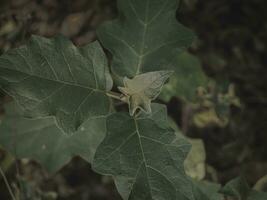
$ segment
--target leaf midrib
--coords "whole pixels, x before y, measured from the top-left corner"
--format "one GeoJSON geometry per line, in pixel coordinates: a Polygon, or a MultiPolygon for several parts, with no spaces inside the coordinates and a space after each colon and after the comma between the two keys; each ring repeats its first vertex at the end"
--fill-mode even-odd
{"type": "MultiPolygon", "coordinates": [[[[149,177],[147,170],[147,168],[149,168],[155,171],[163,176],[172,186],[175,191],[176,192],[177,192],[177,190],[175,186],[168,177],[167,177],[158,170],[156,169],[152,166],[148,165],[146,159],[143,148],[142,143],[141,137],[142,138],[144,138],[160,144],[164,146],[170,146],[177,147],[175,146],[170,144],[166,144],[152,138],[147,137],[143,136],[140,134],[137,120],[140,120],[140,118],[134,118],[135,125],[136,129],[136,132],[138,136],[138,139],[139,143],[143,158],[143,161],[145,165],[146,174],[148,182],[149,185],[149,177]]],[[[153,197],[150,185],[149,186],[150,190],[151,197],[153,200],[153,197]]],[[[184,194],[183,195],[186,199],[190,200],[191,199],[184,194]]],[[[175,197],[177,197],[176,193],[175,195],[175,197]]],[[[143,163],[140,164],[140,165],[141,166],[143,163]]],[[[168,149],[167,151],[169,152],[168,149]]],[[[150,118],[149,120],[151,120],[150,118]]]]}
{"type": "Polygon", "coordinates": [[[171,44],[176,42],[178,41],[171,41],[164,44],[162,44],[154,49],[147,52],[144,52],[145,48],[145,39],[147,32],[148,27],[161,13],[165,8],[168,3],[168,0],[166,0],[165,4],[162,7],[159,11],[159,12],[154,15],[150,20],[148,23],[148,12],[150,1],[151,0],[147,0],[147,3],[145,9],[145,21],[141,20],[133,5],[131,0],[128,0],[129,3],[131,8],[136,16],[139,22],[144,26],[143,31],[143,33],[141,43],[141,49],[139,53],[136,52],[125,40],[121,40],[125,45],[129,47],[132,52],[139,58],[135,74],[135,76],[139,74],[140,74],[143,62],[144,57],[155,51],[168,44],[171,44]]]}
{"type": "MultiPolygon", "coordinates": [[[[150,184],[149,179],[148,173],[147,170],[148,165],[147,164],[146,158],[144,152],[142,143],[141,138],[141,136],[139,130],[138,123],[135,117],[134,116],[134,120],[136,131],[138,138],[139,143],[142,154],[143,160],[145,167],[146,174],[149,187],[149,190],[151,198],[153,199],[153,197],[150,184]]],[[[142,165],[142,164],[143,163],[139,164],[142,165]]]]}

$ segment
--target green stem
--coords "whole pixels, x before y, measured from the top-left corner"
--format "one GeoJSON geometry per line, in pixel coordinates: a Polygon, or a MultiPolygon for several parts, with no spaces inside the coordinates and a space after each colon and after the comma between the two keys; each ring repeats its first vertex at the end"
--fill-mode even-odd
{"type": "Polygon", "coordinates": [[[123,95],[122,94],[110,91],[106,93],[107,95],[108,96],[115,99],[119,100],[125,103],[127,103],[127,98],[123,95]]]}
{"type": "Polygon", "coordinates": [[[0,174],[1,174],[6,185],[11,197],[12,197],[12,200],[16,200],[15,195],[14,195],[12,190],[10,184],[9,184],[4,172],[3,171],[0,165],[0,174]]]}

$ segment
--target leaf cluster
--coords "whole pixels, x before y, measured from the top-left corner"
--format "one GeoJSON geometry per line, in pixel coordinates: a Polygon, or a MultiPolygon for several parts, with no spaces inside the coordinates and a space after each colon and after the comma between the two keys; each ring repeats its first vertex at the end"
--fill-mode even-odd
{"type": "Polygon", "coordinates": [[[99,42],[97,41],[82,47],[77,47],[70,41],[61,35],[50,39],[34,35],[25,45],[7,52],[0,57],[0,87],[16,101],[6,107],[6,117],[1,121],[0,132],[0,144],[12,153],[16,153],[19,158],[28,158],[35,159],[51,172],[58,170],[77,154],[92,164],[93,170],[101,174],[112,176],[123,199],[136,200],[219,200],[223,197],[218,193],[219,187],[197,183],[187,176],[184,167],[184,163],[191,146],[185,138],[175,132],[170,126],[165,105],[151,103],[159,96],[164,83],[168,80],[172,73],[178,74],[178,78],[170,81],[181,85],[174,90],[184,99],[192,99],[197,86],[205,86],[207,81],[199,66],[188,69],[183,66],[183,58],[191,55],[181,53],[190,46],[195,36],[190,30],[176,21],[177,0],[118,0],[119,18],[103,25],[97,31],[99,39],[104,48],[110,51],[113,57],[109,67],[107,58],[99,42]],[[112,96],[128,104],[129,112],[116,112],[112,96]],[[112,88],[117,88],[121,93],[117,94],[112,88]],[[14,145],[13,138],[20,142],[14,145]],[[191,75],[192,70],[197,73],[191,75]]]}

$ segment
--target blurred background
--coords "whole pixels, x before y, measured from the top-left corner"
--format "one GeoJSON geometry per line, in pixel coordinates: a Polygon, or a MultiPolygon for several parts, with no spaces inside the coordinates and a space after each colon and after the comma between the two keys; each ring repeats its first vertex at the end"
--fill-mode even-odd
{"type": "MultiPolygon", "coordinates": [[[[198,102],[193,105],[185,102],[176,91],[179,86],[175,80],[171,80],[164,89],[159,101],[166,104],[174,127],[179,127],[187,137],[191,138],[195,153],[192,151],[187,162],[188,174],[199,179],[205,179],[222,184],[237,176],[241,173],[245,175],[250,185],[254,186],[258,181],[257,187],[263,187],[259,179],[267,174],[267,48],[267,0],[204,0],[181,0],[180,6],[177,13],[177,17],[180,22],[194,31],[198,37],[186,54],[184,61],[185,65],[197,65],[201,71],[197,72],[197,76],[206,76],[214,81],[205,92],[198,91],[198,102]]],[[[0,0],[0,54],[10,49],[24,44],[31,35],[35,34],[49,37],[58,34],[62,34],[69,38],[78,46],[86,44],[97,39],[95,31],[100,24],[117,16],[116,0],[0,0]]],[[[55,174],[49,174],[37,163],[28,159],[18,160],[0,148],[0,164],[15,191],[21,183],[27,192],[34,195],[43,197],[39,199],[86,200],[119,200],[120,198],[111,179],[95,174],[90,168],[90,164],[77,157],[55,174]],[[17,175],[23,176],[23,181],[18,181],[17,175]]],[[[0,200],[6,200],[11,199],[3,179],[0,175],[0,200]]],[[[0,93],[0,115],[2,119],[5,114],[4,105],[12,99],[0,93]]],[[[189,73],[196,73],[195,69],[189,73]]]]}

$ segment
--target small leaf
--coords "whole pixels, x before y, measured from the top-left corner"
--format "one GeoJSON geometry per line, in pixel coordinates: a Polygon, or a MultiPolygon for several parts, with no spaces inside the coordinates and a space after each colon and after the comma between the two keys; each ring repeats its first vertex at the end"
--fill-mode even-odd
{"type": "Polygon", "coordinates": [[[221,187],[219,184],[214,183],[206,181],[198,181],[192,180],[193,184],[194,192],[196,199],[197,200],[225,200],[223,197],[223,195],[219,193],[219,191],[221,187]]]}
{"type": "Polygon", "coordinates": [[[166,102],[170,101],[171,97],[179,97],[185,101],[194,102],[197,100],[197,89],[200,87],[205,87],[208,85],[209,79],[205,74],[202,68],[200,60],[195,56],[187,52],[183,52],[182,54],[176,55],[173,64],[175,66],[173,75],[170,79],[168,83],[164,86],[160,95],[160,98],[166,102]]]}
{"type": "Polygon", "coordinates": [[[250,192],[250,188],[246,181],[243,177],[239,177],[237,178],[232,180],[227,183],[221,190],[222,193],[227,195],[230,196],[238,198],[238,200],[247,200],[248,196],[250,192]]]}
{"type": "Polygon", "coordinates": [[[187,175],[196,180],[201,180],[205,177],[205,173],[206,169],[205,167],[206,155],[204,143],[201,139],[189,139],[188,137],[189,142],[191,143],[192,147],[186,159],[184,164],[186,173],[187,175]]]}
{"type": "Polygon", "coordinates": [[[69,136],[62,134],[62,130],[56,124],[54,118],[51,117],[39,119],[27,119],[22,117],[18,106],[12,103],[6,107],[6,114],[0,125],[0,143],[4,148],[20,158],[28,158],[36,160],[40,163],[50,172],[55,172],[68,162],[74,156],[80,156],[89,162],[91,162],[97,147],[104,137],[106,130],[106,118],[105,116],[89,119],[85,121],[76,133],[71,136],[69,136]]]}
{"type": "Polygon", "coordinates": [[[151,71],[165,70],[167,68],[172,70],[176,67],[172,63],[173,58],[179,53],[189,46],[190,46],[194,38],[194,34],[188,29],[176,21],[176,11],[178,7],[178,0],[118,0],[119,18],[110,22],[106,23],[98,29],[97,34],[104,47],[108,49],[113,54],[112,71],[118,78],[128,77],[132,78],[139,74],[151,71]]]}
{"type": "Polygon", "coordinates": [[[243,177],[239,177],[230,181],[222,188],[220,192],[228,196],[237,198],[237,200],[266,200],[267,198],[267,193],[263,192],[256,191],[251,189],[246,181],[243,177]]]}
{"type": "Polygon", "coordinates": [[[0,57],[0,85],[4,91],[14,98],[23,109],[27,117],[38,117],[54,116],[59,127],[63,129],[65,133],[70,134],[76,131],[77,129],[86,119],[106,115],[109,111],[109,98],[105,95],[106,91],[111,89],[112,84],[107,65],[107,60],[103,51],[98,41],[81,48],[77,48],[68,40],[61,36],[50,39],[37,36],[33,36],[27,44],[17,49],[10,50],[0,57]]]}
{"type": "Polygon", "coordinates": [[[263,176],[260,180],[259,179],[253,188],[256,190],[260,191],[264,191],[267,192],[267,175],[263,176]]]}
{"type": "Polygon", "coordinates": [[[184,200],[193,199],[191,183],[185,174],[183,167],[183,162],[191,145],[184,140],[177,138],[173,130],[169,128],[168,121],[161,120],[168,117],[160,117],[161,122],[156,120],[160,114],[165,115],[162,109],[156,109],[160,112],[147,116],[143,115],[135,118],[126,113],[118,113],[110,115],[107,119],[107,133],[105,138],[97,149],[93,163],[93,168],[96,172],[107,175],[112,175],[115,179],[119,191],[125,199],[134,200],[152,200],[156,199],[167,200],[184,200]]]}
{"type": "Polygon", "coordinates": [[[130,115],[133,116],[137,109],[139,108],[146,112],[147,113],[151,113],[151,101],[157,98],[157,97],[160,93],[162,87],[166,81],[170,76],[173,73],[170,71],[158,71],[154,72],[150,72],[135,76],[133,79],[124,78],[124,87],[118,87],[121,92],[127,97],[129,106],[130,115]]]}
{"type": "Polygon", "coordinates": [[[211,125],[215,125],[221,127],[225,127],[228,123],[228,119],[226,118],[219,118],[214,108],[210,108],[205,110],[204,109],[199,111],[194,115],[192,120],[194,124],[195,125],[200,128],[204,128],[209,126],[211,125]]]}

